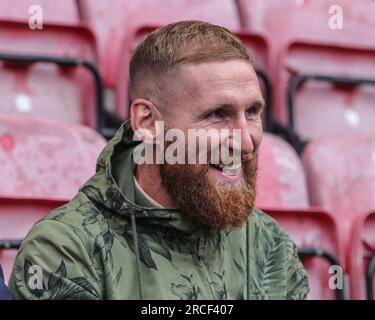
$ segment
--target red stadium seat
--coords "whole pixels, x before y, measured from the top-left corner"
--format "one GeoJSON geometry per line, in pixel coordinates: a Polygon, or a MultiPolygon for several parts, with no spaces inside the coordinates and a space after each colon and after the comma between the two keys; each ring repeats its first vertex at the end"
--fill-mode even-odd
{"type": "MultiPolygon", "coordinates": [[[[331,138],[319,139],[311,142],[307,146],[303,154],[303,164],[305,169],[308,185],[310,201],[311,205],[321,207],[330,212],[334,215],[338,224],[339,232],[346,252],[350,246],[352,226],[355,222],[363,213],[375,210],[375,136],[364,134],[349,134],[331,138]]],[[[343,261],[345,267],[347,268],[347,261],[343,261]]]]}
{"type": "MultiPolygon", "coordinates": [[[[352,0],[333,1],[329,0],[275,0],[271,1],[255,0],[238,0],[238,4],[242,25],[245,30],[262,34],[269,43],[269,60],[270,68],[268,73],[274,88],[273,116],[282,123],[294,125],[288,117],[287,107],[288,89],[288,82],[291,77],[303,74],[329,76],[373,78],[374,70],[373,54],[368,50],[375,50],[375,44],[373,40],[373,32],[375,25],[375,2],[371,0],[358,0],[354,6],[352,0]],[[332,29],[332,24],[339,13],[341,9],[343,20],[343,29],[332,29]]],[[[359,131],[374,130],[369,126],[375,115],[370,103],[374,98],[374,88],[367,85],[360,86],[336,85],[322,81],[317,82],[310,78],[298,87],[295,99],[296,109],[294,113],[296,131],[304,138],[314,138],[348,130],[359,131]],[[323,108],[325,116],[321,117],[323,108]]]]}
{"type": "Polygon", "coordinates": [[[242,27],[250,31],[259,32],[265,35],[272,40],[275,49],[279,49],[287,47],[289,43],[297,40],[306,41],[317,41],[321,43],[326,43],[357,46],[368,45],[373,46],[373,35],[372,31],[375,26],[375,18],[373,14],[375,9],[375,3],[371,0],[357,0],[354,6],[352,0],[274,0],[270,1],[258,0],[238,0],[240,16],[241,16],[242,27]],[[337,6],[340,6],[343,16],[343,22],[342,29],[338,29],[330,28],[329,21],[332,16],[337,17],[338,10],[337,6]]]}
{"type": "Polygon", "coordinates": [[[375,49],[326,45],[303,42],[294,42],[288,47],[286,52],[280,56],[278,84],[276,91],[276,100],[280,101],[278,119],[285,118],[285,114],[282,114],[282,110],[288,110],[288,124],[302,139],[307,140],[351,132],[355,133],[362,132],[375,133],[375,110],[373,103],[375,96],[375,49]]]}
{"type": "Polygon", "coordinates": [[[375,298],[374,291],[375,293],[375,276],[374,278],[375,270],[375,212],[367,213],[357,218],[352,230],[350,245],[348,252],[349,269],[351,289],[350,291],[352,299],[366,299],[374,300],[375,298]]]}
{"type": "Polygon", "coordinates": [[[104,139],[90,128],[77,125],[60,123],[50,120],[17,116],[0,116],[0,174],[2,182],[0,186],[0,262],[4,267],[6,278],[9,276],[16,252],[20,242],[34,223],[53,209],[70,200],[86,180],[95,173],[95,167],[96,159],[105,144],[104,139]]]}
{"type": "Polygon", "coordinates": [[[257,184],[257,192],[256,205],[260,207],[275,208],[309,208],[309,202],[306,181],[302,165],[300,159],[292,147],[279,137],[266,133],[264,133],[259,153],[257,184]]]}
{"type": "Polygon", "coordinates": [[[84,182],[95,173],[95,166],[97,157],[105,144],[105,140],[90,128],[71,124],[65,124],[49,120],[24,117],[0,116],[0,172],[1,180],[7,183],[0,183],[0,197],[14,198],[47,199],[64,200],[72,198],[84,182]]]}
{"type": "Polygon", "coordinates": [[[14,199],[4,198],[0,196],[0,263],[3,268],[6,281],[9,278],[13,265],[16,254],[22,240],[35,222],[36,222],[42,218],[51,211],[69,201],[55,200],[27,199],[18,198],[14,199]]]}
{"type": "Polygon", "coordinates": [[[93,29],[98,40],[100,59],[100,68],[106,88],[106,104],[113,112],[115,107],[122,118],[128,118],[128,66],[130,54],[138,40],[138,31],[149,26],[158,26],[181,20],[203,20],[222,25],[233,30],[238,30],[240,26],[236,4],[231,0],[224,0],[220,1],[212,0],[195,1],[187,0],[172,1],[166,0],[156,0],[152,1],[140,0],[131,1],[123,0],[113,0],[109,3],[103,0],[92,1],[88,0],[79,0],[83,20],[93,29]]]}
{"type": "Polygon", "coordinates": [[[343,255],[342,248],[338,239],[335,221],[330,215],[320,210],[310,208],[305,177],[301,161],[293,148],[280,138],[271,134],[264,133],[259,152],[257,184],[257,191],[256,206],[261,208],[277,220],[296,243],[300,251],[300,256],[308,273],[311,291],[308,297],[310,299],[328,299],[343,298],[344,290],[335,291],[329,288],[328,283],[329,277],[328,268],[332,265],[338,264],[343,255]]]}
{"type": "Polygon", "coordinates": [[[28,22],[35,14],[35,5],[39,6],[42,10],[43,23],[47,23],[74,24],[79,23],[79,14],[77,5],[75,0],[56,0],[52,1],[48,0],[16,0],[18,1],[10,0],[2,0],[0,3],[0,20],[11,20],[23,22],[28,22]]]}
{"type": "Polygon", "coordinates": [[[95,41],[93,34],[86,27],[63,25],[49,25],[45,24],[43,30],[31,30],[25,23],[6,21],[0,21],[0,94],[2,98],[0,102],[0,114],[17,114],[39,116],[74,123],[80,123],[96,128],[98,124],[98,114],[101,110],[101,101],[97,95],[102,91],[100,80],[95,73],[96,54],[95,41]]]}
{"type": "Polygon", "coordinates": [[[329,215],[322,211],[313,209],[307,210],[273,209],[261,208],[267,213],[275,219],[279,223],[296,244],[299,250],[299,254],[300,258],[303,263],[308,275],[310,291],[307,298],[312,299],[324,300],[329,299],[345,299],[344,273],[341,278],[342,282],[338,283],[340,287],[336,288],[329,285],[333,281],[329,278],[336,273],[338,276],[338,269],[329,270],[331,266],[340,267],[340,262],[338,258],[340,255],[340,242],[337,233],[337,228],[334,219],[329,215]]]}

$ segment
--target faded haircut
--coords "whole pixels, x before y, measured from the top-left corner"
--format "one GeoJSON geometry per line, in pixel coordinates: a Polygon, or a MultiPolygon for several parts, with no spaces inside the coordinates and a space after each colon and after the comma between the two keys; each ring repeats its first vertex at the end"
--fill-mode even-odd
{"type": "Polygon", "coordinates": [[[135,90],[139,79],[151,75],[160,76],[169,71],[173,71],[183,64],[235,60],[244,60],[252,63],[252,59],[249,51],[242,43],[239,38],[234,35],[227,29],[223,27],[200,21],[183,21],[168,25],[153,32],[146,37],[136,48],[130,62],[130,88],[132,93],[135,90]]]}

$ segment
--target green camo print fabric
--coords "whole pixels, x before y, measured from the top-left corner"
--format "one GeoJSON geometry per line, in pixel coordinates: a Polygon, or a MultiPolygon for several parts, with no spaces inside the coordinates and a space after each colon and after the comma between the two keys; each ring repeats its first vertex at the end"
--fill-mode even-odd
{"type": "Polygon", "coordinates": [[[166,209],[156,208],[134,187],[132,153],[135,144],[130,124],[126,121],[98,158],[96,173],[69,203],[55,210],[34,225],[23,242],[16,259],[9,284],[10,289],[15,299],[230,299],[305,299],[309,290],[306,273],[298,257],[296,246],[274,220],[259,210],[253,209],[247,224],[240,228],[230,228],[220,231],[211,230],[194,221],[189,220],[177,209],[166,209]]]}

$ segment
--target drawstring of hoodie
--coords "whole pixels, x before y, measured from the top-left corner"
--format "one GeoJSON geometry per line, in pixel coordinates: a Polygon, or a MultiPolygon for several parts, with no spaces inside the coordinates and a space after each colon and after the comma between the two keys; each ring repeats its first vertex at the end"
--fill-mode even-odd
{"type": "Polygon", "coordinates": [[[140,300],[144,300],[142,282],[140,268],[140,257],[139,250],[138,237],[137,233],[135,215],[133,214],[132,213],[131,218],[132,227],[133,239],[134,249],[136,258],[136,262],[137,274],[138,284],[140,300]]]}
{"type": "MultiPolygon", "coordinates": [[[[133,215],[132,213],[131,218],[133,238],[133,242],[136,259],[137,278],[138,282],[139,294],[140,300],[144,300],[142,282],[140,268],[140,259],[138,239],[137,231],[136,226],[136,221],[134,213],[133,215]]],[[[250,255],[249,251],[250,245],[249,240],[250,242],[249,229],[249,224],[250,223],[246,222],[246,280],[247,284],[246,297],[247,300],[250,300],[250,255]]]]}
{"type": "MultiPolygon", "coordinates": [[[[135,214],[132,214],[131,217],[133,240],[134,250],[136,258],[137,279],[138,281],[139,294],[140,300],[144,300],[142,281],[140,267],[140,258],[139,249],[138,236],[136,227],[136,223],[135,214]]],[[[246,222],[246,282],[247,286],[246,295],[246,299],[250,301],[250,255],[249,251],[250,245],[249,240],[250,242],[249,229],[249,224],[250,223],[246,222]]]]}
{"type": "Polygon", "coordinates": [[[249,250],[250,246],[249,241],[250,241],[249,232],[249,224],[247,220],[246,225],[246,271],[247,289],[247,300],[250,300],[250,255],[249,250]]]}

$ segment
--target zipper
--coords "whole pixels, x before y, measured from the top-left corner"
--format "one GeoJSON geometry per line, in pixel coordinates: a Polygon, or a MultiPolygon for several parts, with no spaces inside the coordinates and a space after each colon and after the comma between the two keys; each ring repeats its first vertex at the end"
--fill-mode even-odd
{"type": "Polygon", "coordinates": [[[204,260],[206,256],[208,251],[207,249],[207,245],[205,236],[202,237],[198,239],[197,248],[197,258],[202,271],[203,277],[209,288],[211,296],[210,298],[211,300],[216,298],[214,291],[211,285],[212,282],[209,274],[208,269],[204,260]]]}

